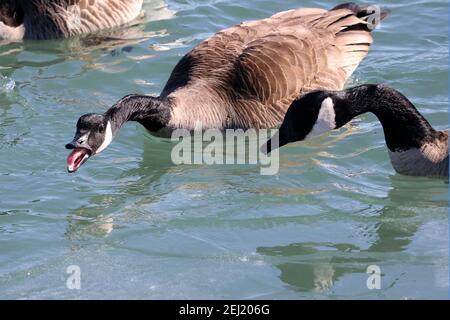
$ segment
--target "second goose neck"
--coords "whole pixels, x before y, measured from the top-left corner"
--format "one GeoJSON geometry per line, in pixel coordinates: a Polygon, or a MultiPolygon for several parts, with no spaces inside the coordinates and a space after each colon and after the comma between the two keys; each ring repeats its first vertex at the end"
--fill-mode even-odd
{"type": "Polygon", "coordinates": [[[412,148],[420,148],[424,143],[434,141],[439,134],[417,110],[409,100],[399,92],[384,85],[363,85],[344,91],[344,99],[337,99],[336,107],[336,123],[337,127],[342,126],[356,116],[368,112],[373,113],[379,120],[383,128],[385,136],[386,144],[391,151],[403,151],[412,148]]]}

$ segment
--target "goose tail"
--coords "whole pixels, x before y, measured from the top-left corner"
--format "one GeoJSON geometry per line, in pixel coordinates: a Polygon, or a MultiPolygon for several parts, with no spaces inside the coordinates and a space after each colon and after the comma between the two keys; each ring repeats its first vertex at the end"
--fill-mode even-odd
{"type": "Polygon", "coordinates": [[[327,18],[320,20],[316,25],[326,29],[335,34],[334,48],[329,48],[328,59],[343,72],[343,78],[348,79],[355,70],[359,64],[367,55],[373,40],[371,33],[380,23],[384,19],[388,16],[390,11],[376,6],[361,6],[354,3],[345,3],[337,6],[330,10],[327,18]]]}

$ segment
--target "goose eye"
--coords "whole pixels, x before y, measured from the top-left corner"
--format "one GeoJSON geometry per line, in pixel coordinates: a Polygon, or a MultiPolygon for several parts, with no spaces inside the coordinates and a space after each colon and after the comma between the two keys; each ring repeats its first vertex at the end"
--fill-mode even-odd
{"type": "Polygon", "coordinates": [[[98,132],[101,132],[99,133],[104,132],[105,128],[105,127],[102,123],[98,128],[98,132]]]}

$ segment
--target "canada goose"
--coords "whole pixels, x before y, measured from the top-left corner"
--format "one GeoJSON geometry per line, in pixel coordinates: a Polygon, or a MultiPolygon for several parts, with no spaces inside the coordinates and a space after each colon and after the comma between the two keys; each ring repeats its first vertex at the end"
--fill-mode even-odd
{"type": "Polygon", "coordinates": [[[193,130],[199,121],[203,129],[250,128],[266,128],[279,126],[288,107],[299,93],[319,89],[339,90],[368,52],[372,39],[370,32],[372,26],[366,20],[379,21],[387,15],[388,11],[380,11],[376,18],[369,7],[364,8],[348,2],[329,11],[313,8],[285,11],[263,20],[243,23],[221,31],[201,43],[182,58],[174,69],[160,96],[128,95],[121,99],[104,114],[87,114],[79,119],[74,140],[65,147],[74,150],[67,159],[69,172],[74,172],[91,156],[105,149],[125,121],[137,121],[149,131],[161,136],[168,136],[172,130],[179,128],[193,130]]]}
{"type": "Polygon", "coordinates": [[[63,38],[92,32],[125,24],[136,18],[139,14],[144,0],[26,0],[1,0],[0,5],[0,40],[18,41],[24,39],[32,39],[37,40],[63,38]]]}
{"type": "MultiPolygon", "coordinates": [[[[278,132],[278,146],[282,146],[292,142],[304,140],[327,131],[341,127],[360,114],[371,112],[379,119],[383,128],[391,162],[395,170],[400,174],[414,176],[430,176],[448,178],[449,168],[448,130],[443,132],[435,130],[406,97],[396,90],[384,85],[369,84],[359,86],[342,91],[316,91],[308,93],[292,103],[278,132]]],[[[268,152],[277,148],[276,140],[269,140],[266,146],[268,152]]]]}

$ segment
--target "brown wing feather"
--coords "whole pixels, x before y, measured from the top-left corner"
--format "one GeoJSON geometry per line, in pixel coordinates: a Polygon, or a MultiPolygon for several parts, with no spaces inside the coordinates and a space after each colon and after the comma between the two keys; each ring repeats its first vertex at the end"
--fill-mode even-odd
{"type": "Polygon", "coordinates": [[[143,0],[55,0],[51,1],[45,0],[21,0],[20,5],[21,9],[25,12],[23,23],[26,29],[24,36],[27,39],[49,39],[63,37],[68,37],[80,34],[88,33],[97,31],[101,29],[110,28],[126,24],[138,16],[141,10],[143,0]]]}
{"type": "Polygon", "coordinates": [[[116,27],[127,23],[137,17],[141,10],[143,0],[77,0],[80,11],[80,24],[78,25],[68,26],[70,35],[82,33],[94,32],[100,29],[116,27]]]}
{"type": "Polygon", "coordinates": [[[244,23],[222,31],[201,43],[184,57],[175,68],[162,93],[162,97],[173,98],[173,126],[190,127],[197,119],[210,127],[225,127],[260,128],[276,126],[280,123],[289,105],[299,94],[315,89],[340,90],[359,63],[367,55],[372,39],[369,31],[355,26],[367,23],[356,16],[354,12],[344,9],[329,11],[318,9],[300,9],[279,13],[267,19],[244,23]]]}

